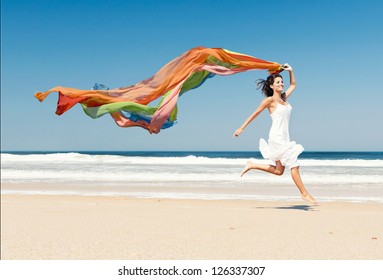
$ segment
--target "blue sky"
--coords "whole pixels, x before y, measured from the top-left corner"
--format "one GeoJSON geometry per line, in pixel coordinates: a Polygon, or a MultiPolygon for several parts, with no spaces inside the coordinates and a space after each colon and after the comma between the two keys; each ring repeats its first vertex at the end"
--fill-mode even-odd
{"type": "MultiPolygon", "coordinates": [[[[190,48],[197,46],[220,47],[268,60],[293,65],[298,87],[289,101],[294,108],[290,128],[291,138],[309,150],[383,151],[383,97],[381,67],[383,63],[383,4],[379,1],[304,1],[208,0],[184,1],[114,0],[108,1],[86,0],[36,0],[30,1],[2,0],[1,67],[1,150],[239,150],[258,150],[259,137],[267,138],[271,121],[266,111],[250,125],[239,138],[233,139],[232,134],[256,108],[263,98],[260,92],[255,90],[255,80],[267,76],[265,71],[253,71],[226,77],[215,76],[198,89],[186,93],[179,101],[178,124],[154,136],[139,128],[119,128],[108,115],[96,120],[86,117],[79,104],[60,117],[54,115],[58,94],[52,94],[41,104],[32,95],[59,85],[87,89],[96,82],[105,84],[112,88],[131,85],[152,75],[166,63],[190,48]]],[[[285,83],[289,79],[284,73],[285,83]]]]}

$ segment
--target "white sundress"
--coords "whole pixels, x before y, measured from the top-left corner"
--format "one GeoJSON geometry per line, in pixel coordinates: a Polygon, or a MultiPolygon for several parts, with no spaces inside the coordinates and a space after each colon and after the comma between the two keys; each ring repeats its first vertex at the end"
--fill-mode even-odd
{"type": "Polygon", "coordinates": [[[270,115],[272,119],[272,125],[269,134],[269,138],[267,143],[262,137],[259,142],[259,149],[263,157],[270,160],[275,162],[279,160],[283,166],[288,166],[291,168],[299,166],[297,159],[304,149],[302,145],[298,144],[294,141],[290,141],[289,132],[289,121],[292,108],[290,104],[284,105],[277,103],[278,104],[274,112],[270,115]]]}

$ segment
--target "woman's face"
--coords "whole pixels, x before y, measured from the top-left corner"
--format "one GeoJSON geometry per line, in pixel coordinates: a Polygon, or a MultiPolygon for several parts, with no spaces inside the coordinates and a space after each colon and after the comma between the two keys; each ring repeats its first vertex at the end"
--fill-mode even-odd
{"type": "Polygon", "coordinates": [[[275,91],[279,93],[282,93],[284,88],[283,79],[280,77],[276,77],[274,80],[274,82],[270,87],[275,91]]]}

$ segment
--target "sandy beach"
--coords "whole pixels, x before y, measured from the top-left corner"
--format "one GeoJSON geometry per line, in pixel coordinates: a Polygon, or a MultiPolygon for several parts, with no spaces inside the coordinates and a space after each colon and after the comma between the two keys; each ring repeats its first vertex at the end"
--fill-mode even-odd
{"type": "Polygon", "coordinates": [[[328,202],[316,206],[307,204],[303,201],[289,202],[272,202],[245,200],[194,200],[172,199],[144,199],[123,197],[31,195],[17,195],[3,194],[1,198],[1,259],[38,260],[123,259],[169,260],[176,259],[214,259],[315,260],[360,260],[383,259],[383,203],[366,203],[328,202]]]}

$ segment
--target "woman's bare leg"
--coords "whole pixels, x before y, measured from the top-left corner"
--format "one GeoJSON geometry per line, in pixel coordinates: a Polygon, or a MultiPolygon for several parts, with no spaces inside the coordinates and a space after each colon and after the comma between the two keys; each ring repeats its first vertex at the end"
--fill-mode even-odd
{"type": "Polygon", "coordinates": [[[317,202],[308,192],[304,186],[299,171],[299,166],[291,168],[291,175],[294,182],[298,188],[301,193],[301,195],[302,199],[303,199],[310,202],[314,204],[317,204],[317,202]]]}
{"type": "Polygon", "coordinates": [[[276,166],[261,164],[256,164],[250,161],[248,161],[246,166],[245,167],[242,171],[240,175],[241,177],[247,172],[252,169],[255,169],[263,171],[276,175],[282,175],[284,172],[285,167],[282,165],[280,161],[278,161],[276,162],[276,166]]]}

